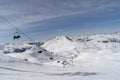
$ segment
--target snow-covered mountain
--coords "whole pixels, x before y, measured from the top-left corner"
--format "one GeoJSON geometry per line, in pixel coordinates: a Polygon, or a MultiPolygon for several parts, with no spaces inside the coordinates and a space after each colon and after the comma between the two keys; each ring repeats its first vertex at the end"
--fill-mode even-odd
{"type": "Polygon", "coordinates": [[[13,44],[9,43],[0,45],[0,75],[0,79],[3,80],[40,80],[38,79],[47,80],[45,79],[54,80],[78,80],[82,79],[87,80],[120,80],[119,76],[120,72],[119,73],[120,67],[119,69],[120,63],[120,33],[118,32],[119,33],[107,34],[96,34],[96,35],[72,37],[62,36],[56,37],[50,40],[45,41],[44,43],[38,42],[33,43],[31,42],[26,42],[19,44],[13,44]],[[65,68],[60,68],[63,67],[65,68]]]}
{"type": "Polygon", "coordinates": [[[87,36],[74,37],[73,40],[75,41],[88,42],[90,41],[91,43],[91,41],[96,42],[104,42],[102,43],[114,42],[119,43],[120,41],[120,32],[114,32],[116,33],[108,34],[98,34],[87,36]]]}
{"type": "Polygon", "coordinates": [[[46,43],[41,46],[51,52],[57,53],[61,52],[70,51],[77,47],[79,44],[77,42],[73,42],[72,40],[67,37],[63,36],[59,36],[61,37],[57,37],[53,39],[46,42],[44,42],[46,43]]]}
{"type": "Polygon", "coordinates": [[[28,42],[21,44],[1,44],[0,47],[0,54],[5,56],[13,58],[20,59],[34,63],[49,62],[52,57],[52,61],[65,60],[69,60],[69,61],[74,59],[75,60],[80,60],[82,59],[82,55],[84,55],[89,53],[93,53],[94,51],[94,55],[97,55],[99,53],[104,53],[104,55],[109,54],[107,53],[112,53],[119,52],[120,44],[120,32],[116,32],[118,33],[108,34],[99,34],[87,36],[71,37],[70,38],[66,36],[62,36],[56,37],[41,44],[37,44],[40,42],[36,42],[36,44],[28,44],[28,42]],[[39,47],[40,46],[42,47],[39,47]],[[38,53],[39,52],[41,53],[38,53]]]}
{"type": "Polygon", "coordinates": [[[52,54],[58,54],[56,55],[61,56],[63,57],[59,59],[62,59],[70,61],[71,59],[75,61],[75,60],[80,61],[97,61],[99,58],[99,60],[103,60],[102,57],[107,55],[110,54],[111,54],[111,58],[112,57],[114,53],[119,53],[120,43],[120,33],[114,33],[112,34],[99,34],[88,36],[71,37],[71,38],[64,36],[57,37],[44,43],[42,46],[44,48],[50,52],[54,53],[52,54]]]}

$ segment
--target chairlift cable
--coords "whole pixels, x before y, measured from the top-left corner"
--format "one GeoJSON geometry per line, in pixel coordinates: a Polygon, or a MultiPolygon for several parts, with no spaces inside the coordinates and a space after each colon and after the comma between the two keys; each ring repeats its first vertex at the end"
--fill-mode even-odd
{"type": "Polygon", "coordinates": [[[10,27],[15,28],[16,31],[21,33],[25,36],[32,41],[35,41],[33,39],[21,30],[19,29],[18,28],[15,24],[12,23],[8,20],[2,16],[0,16],[0,18],[7,22],[7,23],[9,26],[10,27]]]}
{"type": "MultiPolygon", "coordinates": [[[[25,36],[33,43],[35,43],[35,40],[33,39],[25,33],[14,24],[12,23],[7,19],[2,16],[0,16],[0,18],[7,22],[8,26],[15,29],[16,31],[21,33],[25,36]]],[[[38,49],[40,49],[40,46],[37,46],[38,49]]]]}

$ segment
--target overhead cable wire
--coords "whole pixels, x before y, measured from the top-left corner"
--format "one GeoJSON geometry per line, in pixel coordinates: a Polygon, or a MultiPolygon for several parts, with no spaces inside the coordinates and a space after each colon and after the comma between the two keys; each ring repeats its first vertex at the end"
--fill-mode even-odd
{"type": "Polygon", "coordinates": [[[0,16],[1,19],[7,22],[8,26],[15,29],[16,31],[21,33],[29,39],[29,40],[34,41],[32,38],[25,33],[20,29],[17,27],[18,26],[14,24],[4,17],[2,16],[0,16]]]}

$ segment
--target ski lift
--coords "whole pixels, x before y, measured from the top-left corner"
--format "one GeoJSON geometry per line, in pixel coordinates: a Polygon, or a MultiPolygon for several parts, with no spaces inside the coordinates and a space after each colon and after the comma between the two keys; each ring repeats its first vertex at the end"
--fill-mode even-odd
{"type": "Polygon", "coordinates": [[[13,37],[14,40],[18,39],[17,40],[20,38],[21,38],[21,36],[19,32],[16,32],[13,37]]]}

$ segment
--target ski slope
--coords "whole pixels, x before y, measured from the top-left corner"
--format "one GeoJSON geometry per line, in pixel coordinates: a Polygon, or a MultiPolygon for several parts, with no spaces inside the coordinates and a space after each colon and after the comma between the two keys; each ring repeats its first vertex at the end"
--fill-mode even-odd
{"type": "Polygon", "coordinates": [[[44,42],[44,44],[38,45],[42,47],[38,47],[37,45],[31,45],[25,42],[26,43],[18,44],[19,45],[13,44],[1,44],[0,47],[0,80],[48,80],[46,79],[53,80],[118,80],[120,79],[119,75],[120,65],[120,33],[118,32],[119,33],[105,34],[99,34],[87,36],[72,37],[60,36],[50,40],[44,42]]]}

